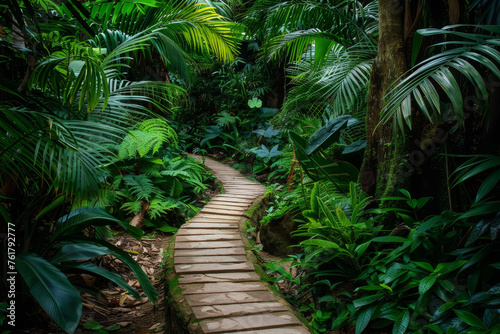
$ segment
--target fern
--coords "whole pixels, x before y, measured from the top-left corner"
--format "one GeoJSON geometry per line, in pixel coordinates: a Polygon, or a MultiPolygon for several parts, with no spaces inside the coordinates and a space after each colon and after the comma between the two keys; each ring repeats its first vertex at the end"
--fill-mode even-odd
{"type": "Polygon", "coordinates": [[[207,186],[203,184],[203,179],[209,175],[207,171],[199,163],[192,159],[186,159],[182,157],[179,157],[174,159],[170,160],[166,163],[165,168],[160,174],[164,176],[176,177],[186,184],[194,187],[194,192],[201,192],[205,190],[207,186]]]}
{"type": "Polygon", "coordinates": [[[142,122],[137,130],[131,130],[120,146],[118,154],[120,159],[136,158],[137,156],[142,157],[149,153],[154,154],[165,144],[169,144],[175,146],[177,145],[177,136],[174,130],[169,126],[165,120],[161,119],[150,119],[142,122]]]}
{"type": "Polygon", "coordinates": [[[142,170],[142,173],[150,177],[156,178],[161,177],[161,175],[160,171],[162,167],[162,165],[154,164],[144,164],[146,165],[142,165],[141,172],[142,170]]]}
{"type": "Polygon", "coordinates": [[[230,115],[229,113],[224,111],[225,112],[220,113],[220,114],[216,119],[216,125],[222,128],[228,126],[232,124],[236,124],[237,122],[241,121],[239,117],[230,115]]]}
{"type": "Polygon", "coordinates": [[[160,192],[158,188],[154,186],[152,180],[145,175],[124,175],[123,179],[129,190],[132,195],[136,197],[136,200],[144,199],[148,201],[156,194],[160,192]]]}
{"type": "Polygon", "coordinates": [[[129,213],[135,215],[142,211],[142,204],[140,201],[136,201],[134,202],[127,202],[123,204],[120,208],[120,210],[124,210],[129,213]]]}
{"type": "Polygon", "coordinates": [[[166,214],[169,211],[182,207],[185,204],[172,198],[163,198],[161,197],[157,199],[153,199],[150,203],[149,209],[148,210],[148,214],[150,218],[155,219],[159,218],[162,214],[166,214]]]}

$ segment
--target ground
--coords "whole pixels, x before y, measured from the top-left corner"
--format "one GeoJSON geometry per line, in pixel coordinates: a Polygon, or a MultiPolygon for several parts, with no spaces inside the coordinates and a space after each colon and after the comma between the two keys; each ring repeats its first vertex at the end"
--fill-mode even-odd
{"type": "MultiPolygon", "coordinates": [[[[141,265],[152,281],[160,296],[155,306],[146,299],[139,301],[126,294],[124,289],[114,286],[109,286],[105,281],[97,282],[90,277],[88,284],[95,284],[106,298],[98,301],[90,295],[83,295],[84,307],[81,323],[76,333],[82,334],[95,333],[106,333],[93,330],[84,329],[84,324],[94,320],[105,328],[116,324],[121,327],[117,332],[121,334],[160,333],[165,333],[164,296],[164,281],[162,277],[163,267],[162,269],[163,254],[171,235],[160,232],[153,234],[138,241],[127,234],[118,235],[113,242],[116,246],[129,252],[134,259],[141,265]]],[[[111,257],[105,257],[100,260],[104,268],[111,269],[121,274],[126,281],[140,292],[142,292],[134,275],[122,262],[116,261],[111,257]]]]}

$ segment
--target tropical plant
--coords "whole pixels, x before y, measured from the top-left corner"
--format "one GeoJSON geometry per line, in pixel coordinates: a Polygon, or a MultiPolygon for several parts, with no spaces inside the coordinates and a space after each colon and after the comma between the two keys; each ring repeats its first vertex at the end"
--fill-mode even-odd
{"type": "Polygon", "coordinates": [[[339,191],[343,192],[348,191],[348,184],[352,181],[356,181],[358,174],[357,169],[350,163],[343,161],[336,161],[329,157],[324,153],[324,149],[328,148],[331,144],[339,139],[342,130],[355,121],[351,119],[351,116],[346,115],[337,118],[329,122],[314,133],[307,141],[297,134],[291,131],[289,132],[290,138],[295,148],[295,154],[304,172],[313,180],[327,179],[335,185],[339,191]]]}
{"type": "MultiPolygon", "coordinates": [[[[187,77],[196,54],[206,57],[213,54],[222,59],[232,59],[240,34],[230,31],[237,26],[225,20],[205,4],[159,1],[125,1],[117,4],[105,1],[80,2],[72,0],[60,4],[49,1],[8,1],[9,6],[2,5],[0,59],[6,66],[2,66],[0,117],[0,174],[3,217],[14,225],[18,237],[16,266],[27,286],[35,300],[60,327],[72,333],[78,324],[82,306],[78,290],[69,281],[65,273],[84,272],[102,276],[113,281],[139,299],[139,294],[118,275],[96,266],[90,259],[106,254],[115,256],[133,270],[150,302],[157,301],[157,293],[141,267],[126,253],[104,240],[112,235],[107,225],[119,226],[138,239],[144,233],[103,210],[116,204],[105,188],[114,173],[126,159],[132,168],[140,168],[138,160],[145,162],[144,173],[128,173],[122,176],[123,185],[133,198],[151,200],[151,216],[156,217],[168,210],[152,197],[157,187],[146,180],[146,173],[154,173],[158,158],[145,156],[151,152],[156,153],[166,141],[175,142],[175,132],[154,112],[166,113],[183,98],[184,90],[177,85],[162,81],[136,81],[143,78],[136,71],[147,65],[140,60],[159,59],[172,70],[187,77]],[[97,202],[102,207],[92,207],[97,202]]],[[[198,164],[187,168],[170,155],[167,162],[160,158],[166,182],[175,195],[185,183],[197,191],[204,189],[198,164]]]]}
{"type": "MultiPolygon", "coordinates": [[[[141,299],[140,294],[126,283],[120,275],[108,271],[97,266],[89,260],[102,255],[111,254],[126,264],[135,274],[145,294],[153,304],[158,300],[158,294],[149,279],[140,266],[124,251],[116,247],[103,238],[109,234],[108,224],[118,224],[133,236],[139,240],[143,232],[115,218],[102,209],[89,207],[81,207],[58,219],[53,225],[52,231],[47,238],[40,238],[31,245],[25,245],[26,249],[36,249],[38,254],[26,251],[18,253],[15,260],[16,268],[26,283],[31,294],[52,319],[67,332],[74,332],[80,320],[82,309],[82,303],[79,290],[88,288],[75,286],[66,277],[65,273],[88,273],[101,276],[110,280],[120,286],[137,299],[141,299]]],[[[64,202],[56,201],[44,209],[36,218],[41,219],[64,202]]],[[[5,211],[3,215],[13,221],[5,211]]],[[[26,239],[31,231],[26,231],[26,239]]]]}
{"type": "Polygon", "coordinates": [[[394,87],[388,94],[388,101],[381,114],[381,122],[386,122],[392,118],[402,131],[404,123],[411,129],[411,106],[413,100],[429,121],[433,123],[455,120],[462,122],[471,114],[467,112],[478,108],[484,111],[487,107],[492,87],[484,79],[480,67],[488,71],[496,78],[500,78],[500,71],[498,67],[500,60],[500,54],[497,50],[499,29],[495,26],[450,26],[439,29],[422,29],[418,31],[414,40],[413,59],[414,63],[422,45],[422,37],[437,36],[447,40],[432,46],[441,51],[414,66],[404,79],[394,87]],[[464,105],[464,100],[468,103],[473,102],[464,99],[462,81],[473,86],[472,91],[477,92],[476,102],[472,105],[464,105]],[[445,103],[448,107],[444,108],[441,103],[445,103]],[[479,31],[471,32],[474,28],[479,31]]]}

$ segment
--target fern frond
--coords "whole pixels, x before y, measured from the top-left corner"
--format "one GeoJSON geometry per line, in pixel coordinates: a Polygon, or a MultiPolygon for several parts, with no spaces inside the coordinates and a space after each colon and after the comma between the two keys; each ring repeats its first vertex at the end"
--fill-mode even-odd
{"type": "Polygon", "coordinates": [[[142,157],[149,153],[154,154],[165,144],[169,144],[176,147],[177,141],[177,136],[174,130],[169,126],[165,120],[161,119],[150,119],[142,122],[137,130],[131,130],[120,146],[119,153],[120,160],[138,157],[136,156],[142,157]]]}
{"type": "Polygon", "coordinates": [[[149,201],[156,194],[162,192],[156,187],[155,187],[151,179],[145,175],[126,175],[122,177],[124,181],[132,195],[136,197],[136,200],[143,199],[149,201]]]}
{"type": "Polygon", "coordinates": [[[172,198],[168,198],[166,199],[153,199],[150,203],[150,205],[147,213],[150,218],[155,219],[159,218],[162,214],[166,214],[169,211],[180,208],[181,207],[183,203],[172,198]]]}
{"type": "Polygon", "coordinates": [[[135,215],[142,211],[142,204],[140,201],[136,201],[134,202],[127,202],[123,204],[120,208],[120,210],[124,210],[129,213],[135,215]]]}

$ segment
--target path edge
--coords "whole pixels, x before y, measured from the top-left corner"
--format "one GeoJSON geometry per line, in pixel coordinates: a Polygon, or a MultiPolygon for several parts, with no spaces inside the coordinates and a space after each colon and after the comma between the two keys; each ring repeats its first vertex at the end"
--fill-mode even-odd
{"type": "MultiPolygon", "coordinates": [[[[175,233],[170,240],[165,263],[166,270],[165,291],[166,306],[165,307],[165,317],[167,333],[186,334],[204,334],[199,322],[202,321],[196,318],[192,309],[182,293],[178,281],[180,275],[175,274],[174,261],[174,249],[177,233],[175,233]]],[[[247,233],[246,226],[246,222],[250,221],[251,226],[257,226],[260,212],[269,208],[269,201],[264,200],[268,194],[267,192],[262,195],[257,196],[245,211],[238,224],[240,236],[245,248],[246,258],[252,263],[254,270],[260,278],[260,282],[276,297],[278,302],[286,306],[301,322],[303,326],[311,333],[311,328],[307,320],[284,299],[280,292],[275,289],[268,281],[269,277],[261,265],[257,257],[254,253],[254,247],[248,239],[252,237],[247,233]]],[[[223,184],[216,176],[214,182],[217,186],[221,185],[223,190],[223,184]]],[[[216,174],[202,161],[199,162],[214,175],[216,174]]],[[[188,154],[188,156],[195,158],[196,155],[188,154]]]]}

